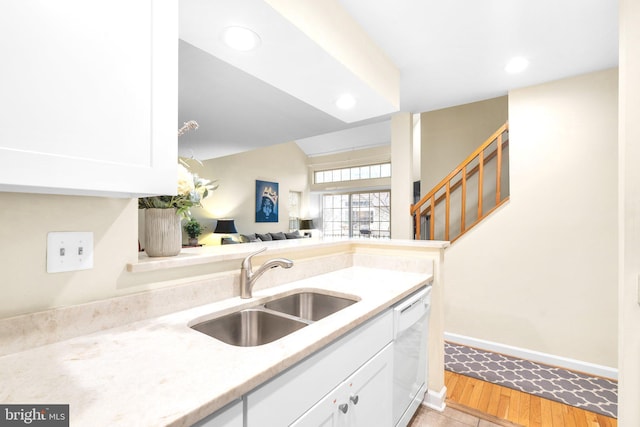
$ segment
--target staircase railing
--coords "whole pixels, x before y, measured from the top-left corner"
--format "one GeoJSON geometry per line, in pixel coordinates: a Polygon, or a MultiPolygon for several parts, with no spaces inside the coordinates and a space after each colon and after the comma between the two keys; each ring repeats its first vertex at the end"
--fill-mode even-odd
{"type": "Polygon", "coordinates": [[[460,237],[501,205],[507,201],[509,196],[508,177],[508,146],[509,136],[507,122],[497,130],[482,144],[418,202],[410,207],[410,213],[414,218],[414,240],[446,240],[453,241],[460,237]]]}

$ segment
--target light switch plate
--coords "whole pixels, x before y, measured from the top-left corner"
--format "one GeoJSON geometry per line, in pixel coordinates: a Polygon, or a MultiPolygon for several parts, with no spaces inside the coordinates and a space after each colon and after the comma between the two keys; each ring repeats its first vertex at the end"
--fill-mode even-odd
{"type": "Polygon", "coordinates": [[[49,273],[84,270],[93,268],[93,232],[49,232],[47,236],[47,272],[49,273]]]}

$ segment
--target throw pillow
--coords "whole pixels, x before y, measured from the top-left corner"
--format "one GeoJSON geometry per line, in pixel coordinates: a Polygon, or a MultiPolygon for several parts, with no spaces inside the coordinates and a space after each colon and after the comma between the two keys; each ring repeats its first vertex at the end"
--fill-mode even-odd
{"type": "Polygon", "coordinates": [[[270,234],[268,233],[264,234],[256,233],[256,237],[262,241],[269,241],[273,240],[270,234]]]}
{"type": "Polygon", "coordinates": [[[253,233],[248,235],[242,234],[240,235],[240,239],[242,243],[255,242],[257,242],[259,239],[256,237],[255,233],[253,233]]]}
{"type": "Polygon", "coordinates": [[[285,240],[286,238],[283,232],[279,232],[275,233],[269,233],[273,240],[285,240]]]}

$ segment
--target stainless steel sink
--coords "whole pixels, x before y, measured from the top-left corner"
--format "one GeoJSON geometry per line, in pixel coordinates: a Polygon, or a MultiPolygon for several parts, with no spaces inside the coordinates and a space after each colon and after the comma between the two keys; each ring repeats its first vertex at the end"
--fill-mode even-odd
{"type": "Polygon", "coordinates": [[[302,328],[315,321],[319,320],[355,303],[357,300],[344,297],[333,296],[315,292],[307,291],[290,295],[250,308],[240,310],[224,316],[200,322],[190,327],[191,328],[230,345],[246,347],[258,346],[270,343],[302,328]]]}
{"type": "Polygon", "coordinates": [[[261,309],[245,309],[228,315],[199,323],[190,327],[196,330],[231,345],[244,347],[264,345],[276,340],[304,327],[307,323],[268,312],[261,309]]]}
{"type": "Polygon", "coordinates": [[[265,308],[301,318],[310,321],[317,321],[353,304],[357,301],[356,300],[313,292],[302,292],[277,299],[265,304],[265,308]]]}

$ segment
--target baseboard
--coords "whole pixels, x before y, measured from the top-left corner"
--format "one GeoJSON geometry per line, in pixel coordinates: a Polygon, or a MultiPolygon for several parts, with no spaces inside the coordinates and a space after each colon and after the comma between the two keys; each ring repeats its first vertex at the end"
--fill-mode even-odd
{"type": "Polygon", "coordinates": [[[447,389],[444,385],[440,391],[436,391],[428,389],[423,402],[424,405],[430,408],[441,412],[445,410],[446,404],[446,395],[447,389]]]}
{"type": "Polygon", "coordinates": [[[552,366],[558,367],[591,375],[616,380],[618,379],[618,369],[554,355],[494,342],[456,334],[445,332],[444,337],[445,341],[469,346],[510,356],[528,360],[552,366]]]}

